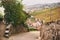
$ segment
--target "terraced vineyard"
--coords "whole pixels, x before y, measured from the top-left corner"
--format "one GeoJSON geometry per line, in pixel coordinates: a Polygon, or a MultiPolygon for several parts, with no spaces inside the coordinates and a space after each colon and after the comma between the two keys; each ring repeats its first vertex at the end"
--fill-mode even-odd
{"type": "Polygon", "coordinates": [[[55,21],[60,20],[60,7],[56,7],[58,8],[48,8],[38,11],[36,11],[32,12],[32,15],[36,18],[42,20],[44,20],[46,22],[55,21]]]}

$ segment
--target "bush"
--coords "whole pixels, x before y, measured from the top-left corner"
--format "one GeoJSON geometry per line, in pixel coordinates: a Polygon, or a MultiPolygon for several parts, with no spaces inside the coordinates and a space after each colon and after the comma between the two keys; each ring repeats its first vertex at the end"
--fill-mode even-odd
{"type": "Polygon", "coordinates": [[[30,28],[29,31],[38,31],[36,29],[32,28],[30,28]]]}
{"type": "Polygon", "coordinates": [[[0,15],[0,21],[4,20],[3,19],[3,15],[1,13],[0,15]]]}

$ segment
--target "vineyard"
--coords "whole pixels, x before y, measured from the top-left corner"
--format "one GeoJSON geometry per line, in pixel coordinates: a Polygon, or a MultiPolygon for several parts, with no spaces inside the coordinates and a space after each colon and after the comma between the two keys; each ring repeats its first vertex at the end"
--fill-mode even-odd
{"type": "Polygon", "coordinates": [[[32,12],[32,15],[36,18],[41,20],[45,20],[43,21],[48,22],[60,20],[60,7],[55,7],[57,8],[48,8],[38,11],[36,11],[32,12]]]}

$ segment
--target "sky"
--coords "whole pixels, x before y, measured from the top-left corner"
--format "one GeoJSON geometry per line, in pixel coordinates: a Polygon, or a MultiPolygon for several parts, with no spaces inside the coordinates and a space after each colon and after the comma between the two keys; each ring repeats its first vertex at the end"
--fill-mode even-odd
{"type": "MultiPolygon", "coordinates": [[[[29,5],[40,4],[44,4],[51,3],[55,3],[60,2],[60,0],[23,0],[22,3],[27,6],[29,5]]],[[[2,7],[0,7],[0,11],[3,13],[4,8],[2,7]]]]}
{"type": "Polygon", "coordinates": [[[60,0],[23,0],[22,4],[23,3],[25,5],[29,5],[40,4],[44,4],[51,3],[55,3],[60,2],[60,0]]]}

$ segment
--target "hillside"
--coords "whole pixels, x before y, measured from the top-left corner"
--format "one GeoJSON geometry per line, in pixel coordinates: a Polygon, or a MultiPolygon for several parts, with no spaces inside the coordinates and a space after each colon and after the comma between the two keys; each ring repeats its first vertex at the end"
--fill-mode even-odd
{"type": "Polygon", "coordinates": [[[38,4],[26,6],[25,5],[24,10],[28,12],[40,10],[47,8],[51,8],[60,7],[60,3],[50,3],[48,4],[38,4]]]}
{"type": "Polygon", "coordinates": [[[55,21],[60,20],[60,3],[51,3],[47,4],[39,4],[27,6],[25,7],[25,11],[29,13],[34,16],[34,17],[38,19],[43,20],[46,22],[55,21]]]}
{"type": "Polygon", "coordinates": [[[53,21],[60,20],[60,7],[55,7],[57,8],[49,8],[38,11],[37,11],[32,12],[31,16],[32,15],[36,18],[41,20],[45,20],[45,22],[48,22],[53,21]]]}

